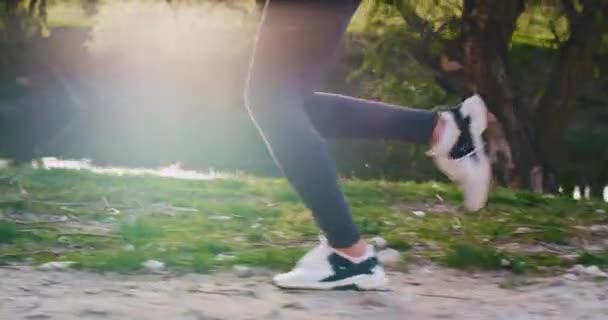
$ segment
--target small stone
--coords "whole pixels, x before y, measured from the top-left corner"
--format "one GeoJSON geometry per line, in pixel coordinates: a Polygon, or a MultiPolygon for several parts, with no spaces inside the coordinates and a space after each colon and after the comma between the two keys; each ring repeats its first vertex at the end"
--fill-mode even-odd
{"type": "Polygon", "coordinates": [[[247,282],[249,283],[244,283],[243,286],[247,288],[255,288],[259,287],[259,283],[253,282],[247,282]]]}
{"type": "Polygon", "coordinates": [[[285,319],[280,311],[281,310],[273,310],[271,313],[264,317],[263,318],[265,319],[272,320],[276,320],[285,319]]]}
{"type": "Polygon", "coordinates": [[[41,304],[40,300],[36,298],[36,300],[31,301],[22,306],[22,310],[26,311],[27,312],[33,311],[41,306],[41,304]]]}
{"type": "Polygon", "coordinates": [[[600,214],[605,214],[606,212],[606,210],[602,209],[597,209],[596,208],[595,213],[600,214]]]}
{"type": "Polygon", "coordinates": [[[393,222],[388,220],[383,220],[382,222],[385,226],[389,227],[397,225],[393,222]]]}
{"type": "Polygon", "coordinates": [[[191,293],[197,293],[201,291],[200,287],[196,286],[191,286],[186,289],[186,292],[191,293]]]}
{"type": "Polygon", "coordinates": [[[546,284],[551,287],[561,286],[565,285],[565,282],[561,279],[555,279],[546,284]]]}
{"type": "Polygon", "coordinates": [[[253,276],[253,270],[249,267],[240,265],[237,265],[233,266],[233,271],[236,276],[240,278],[245,278],[253,276]]]}
{"type": "Polygon", "coordinates": [[[567,261],[572,262],[576,261],[580,258],[580,254],[565,254],[567,255],[562,255],[559,257],[567,261]]]}
{"type": "Polygon", "coordinates": [[[128,289],[138,289],[139,287],[140,286],[134,283],[127,283],[129,284],[125,284],[125,287],[128,289]]]}
{"type": "Polygon", "coordinates": [[[604,251],[605,249],[604,245],[602,244],[593,244],[591,245],[587,244],[583,244],[583,250],[589,253],[599,253],[604,251]]]}
{"type": "Polygon", "coordinates": [[[93,295],[101,293],[101,290],[97,289],[95,289],[89,288],[91,289],[86,289],[83,291],[84,293],[89,295],[93,295]]]}
{"type": "Polygon", "coordinates": [[[431,268],[427,267],[424,267],[420,269],[420,272],[427,275],[433,274],[434,272],[431,268]]]}
{"type": "Polygon", "coordinates": [[[233,219],[229,216],[223,215],[212,215],[208,217],[208,219],[213,220],[225,221],[228,220],[233,219]]]}
{"type": "Polygon", "coordinates": [[[417,210],[412,212],[415,216],[419,217],[423,217],[427,214],[423,211],[417,210]]]}
{"type": "Polygon", "coordinates": [[[428,242],[425,242],[425,247],[426,245],[427,250],[433,251],[437,251],[441,250],[441,247],[434,242],[430,241],[426,241],[428,242]]]}
{"type": "Polygon", "coordinates": [[[366,297],[360,300],[359,305],[365,307],[369,307],[382,308],[387,307],[387,304],[384,302],[378,297],[373,297],[369,296],[371,297],[366,297]]]}
{"type": "Polygon", "coordinates": [[[604,233],[608,233],[608,225],[593,225],[589,227],[589,230],[593,233],[600,234],[604,233]]]}
{"type": "Polygon", "coordinates": [[[74,265],[76,264],[76,262],[70,261],[53,261],[42,264],[38,268],[39,270],[46,271],[64,271],[70,268],[74,265]]]}
{"type": "Polygon", "coordinates": [[[19,286],[19,290],[20,289],[25,292],[32,292],[32,289],[24,286],[19,286]]]}
{"type": "Polygon", "coordinates": [[[585,273],[588,275],[596,277],[608,278],[608,273],[604,272],[597,267],[598,266],[592,265],[594,266],[589,266],[586,268],[585,269],[585,273]]]}
{"type": "Polygon", "coordinates": [[[187,311],[183,313],[183,319],[186,320],[209,320],[209,318],[205,316],[203,312],[199,310],[193,309],[188,309],[187,311]]]}
{"type": "Polygon", "coordinates": [[[124,251],[126,251],[130,252],[135,251],[135,246],[131,244],[126,244],[123,248],[124,251]]]}
{"type": "Polygon", "coordinates": [[[377,255],[378,260],[381,265],[387,267],[394,267],[398,265],[398,264],[401,260],[401,255],[397,250],[391,249],[386,249],[378,252],[377,255]]]}
{"type": "Polygon", "coordinates": [[[165,265],[163,262],[155,260],[148,260],[143,263],[142,262],[142,266],[146,271],[151,272],[160,272],[164,271],[165,267],[165,265]]]}
{"type": "Polygon", "coordinates": [[[567,274],[563,275],[563,278],[567,280],[574,281],[578,280],[578,276],[574,274],[568,273],[570,274],[567,274]]]}
{"type": "Polygon", "coordinates": [[[71,241],[69,237],[63,236],[61,236],[57,238],[57,242],[60,243],[65,244],[69,244],[71,241]]]}
{"type": "Polygon", "coordinates": [[[31,313],[24,316],[25,319],[37,320],[50,319],[51,319],[51,316],[47,314],[39,312],[35,312],[37,313],[31,313]]]}
{"type": "Polygon", "coordinates": [[[221,253],[217,255],[214,258],[215,261],[227,261],[236,259],[236,257],[232,254],[225,253],[221,253]]]}
{"type": "Polygon", "coordinates": [[[80,316],[83,317],[91,316],[102,317],[109,315],[109,311],[101,306],[92,305],[86,307],[80,312],[80,316]]]}
{"type": "Polygon", "coordinates": [[[122,292],[122,295],[125,297],[135,297],[136,295],[135,290],[130,290],[128,291],[122,292]]]}
{"type": "Polygon", "coordinates": [[[44,286],[52,286],[58,284],[62,283],[61,282],[53,279],[47,279],[49,278],[41,280],[41,285],[44,286]]]}
{"type": "Polygon", "coordinates": [[[381,250],[386,248],[387,246],[387,241],[383,238],[379,236],[377,236],[370,239],[370,242],[377,250],[381,250]]]}
{"type": "Polygon", "coordinates": [[[420,242],[416,243],[413,245],[413,249],[417,251],[437,251],[441,250],[441,247],[435,243],[431,241],[427,241],[425,242],[420,242]]]}
{"type": "Polygon", "coordinates": [[[120,215],[121,212],[118,209],[114,208],[106,208],[106,212],[110,215],[120,215]]]}
{"type": "Polygon", "coordinates": [[[290,302],[282,305],[282,308],[287,309],[302,310],[306,310],[309,308],[307,308],[300,302],[290,302]]]}
{"type": "Polygon", "coordinates": [[[585,266],[581,265],[582,264],[578,264],[568,270],[568,272],[578,275],[581,275],[586,273],[586,269],[585,266]]]}
{"type": "Polygon", "coordinates": [[[239,295],[250,298],[258,299],[259,298],[259,294],[254,290],[250,290],[246,289],[248,290],[241,290],[239,293],[239,295]]]}
{"type": "Polygon", "coordinates": [[[508,260],[503,258],[502,260],[501,258],[501,266],[503,267],[507,267],[511,266],[511,261],[508,260]]]}
{"type": "Polygon", "coordinates": [[[525,227],[521,227],[517,228],[514,232],[514,234],[524,234],[532,232],[532,229],[525,227]]]}

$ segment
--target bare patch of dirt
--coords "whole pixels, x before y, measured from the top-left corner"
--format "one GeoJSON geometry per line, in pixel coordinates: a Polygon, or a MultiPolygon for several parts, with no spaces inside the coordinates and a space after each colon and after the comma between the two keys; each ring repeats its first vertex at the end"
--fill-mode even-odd
{"type": "Polygon", "coordinates": [[[163,319],[211,320],[230,319],[373,319],[377,320],[402,319],[464,319],[468,320],[521,319],[608,319],[608,288],[605,284],[586,280],[568,280],[561,277],[525,280],[525,286],[516,286],[511,289],[502,289],[500,284],[510,280],[503,274],[468,274],[427,265],[407,273],[392,273],[390,292],[338,292],[282,291],[270,285],[269,276],[240,279],[231,274],[199,275],[138,275],[98,274],[71,270],[63,272],[43,272],[27,267],[6,267],[0,269],[0,309],[4,319],[144,319],[148,320],[163,319]]]}

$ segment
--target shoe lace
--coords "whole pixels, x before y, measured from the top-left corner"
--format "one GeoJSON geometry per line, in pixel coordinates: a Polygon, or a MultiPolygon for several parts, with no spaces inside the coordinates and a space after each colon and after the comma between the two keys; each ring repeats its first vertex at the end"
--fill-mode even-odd
{"type": "MultiPolygon", "coordinates": [[[[454,115],[454,119],[459,127],[461,131],[461,135],[469,129],[466,126],[465,119],[463,119],[457,110],[462,106],[462,102],[454,106],[437,106],[432,110],[438,113],[443,112],[450,112],[454,115]]],[[[457,158],[448,157],[452,160],[458,162],[462,161],[467,158],[474,155],[479,152],[485,152],[487,145],[484,141],[480,147],[475,147],[465,154],[457,158]]],[[[442,157],[449,158],[438,154],[432,149],[425,152],[425,154],[430,157],[442,157]]],[[[457,145],[458,144],[462,143],[459,136],[459,141],[457,141],[457,145]]],[[[471,146],[475,146],[471,142],[471,146]]]]}

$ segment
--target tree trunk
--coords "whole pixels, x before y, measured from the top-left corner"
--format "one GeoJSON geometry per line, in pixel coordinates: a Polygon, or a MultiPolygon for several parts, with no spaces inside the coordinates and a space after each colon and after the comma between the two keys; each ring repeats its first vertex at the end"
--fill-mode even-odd
{"type": "MultiPolygon", "coordinates": [[[[599,0],[583,1],[584,7],[580,13],[573,12],[569,15],[570,23],[570,37],[561,47],[546,88],[537,108],[534,121],[535,135],[538,149],[548,172],[552,176],[556,176],[560,170],[559,161],[563,156],[561,147],[565,131],[576,110],[576,101],[580,94],[586,81],[592,73],[594,64],[594,57],[601,44],[602,33],[606,28],[605,16],[608,12],[608,5],[599,0]]],[[[558,189],[557,178],[550,181],[545,180],[545,188],[552,190],[558,189]]]]}
{"type": "Polygon", "coordinates": [[[542,178],[542,170],[531,139],[518,114],[510,80],[509,69],[508,46],[515,27],[515,23],[524,8],[522,0],[507,1],[501,0],[465,0],[463,12],[462,37],[465,71],[472,91],[481,95],[492,113],[494,113],[504,128],[514,161],[514,167],[507,167],[508,163],[504,161],[495,164],[495,172],[506,172],[505,181],[508,186],[530,188],[536,191],[542,191],[539,181],[539,174],[542,178]]]}

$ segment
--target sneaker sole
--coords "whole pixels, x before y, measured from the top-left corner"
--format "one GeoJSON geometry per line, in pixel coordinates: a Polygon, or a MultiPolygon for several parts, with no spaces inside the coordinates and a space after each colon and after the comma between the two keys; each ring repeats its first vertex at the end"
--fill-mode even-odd
{"type": "Polygon", "coordinates": [[[273,282],[273,284],[279,288],[287,290],[315,290],[360,291],[387,291],[387,278],[383,275],[359,275],[354,277],[332,282],[297,283],[289,284],[273,282]]]}
{"type": "Polygon", "coordinates": [[[487,115],[488,111],[485,103],[480,96],[475,95],[468,99],[471,102],[463,107],[464,111],[475,120],[471,124],[470,130],[473,137],[475,148],[478,150],[476,154],[480,167],[473,180],[480,179],[476,181],[464,181],[461,186],[464,189],[473,189],[474,191],[469,191],[469,197],[471,197],[470,192],[477,196],[481,195],[483,196],[473,201],[465,202],[465,208],[470,211],[475,212],[480,210],[486,205],[492,176],[491,173],[491,167],[489,159],[485,152],[482,136],[483,132],[488,128],[487,115]],[[472,183],[473,187],[467,187],[467,183],[472,183]]]}

